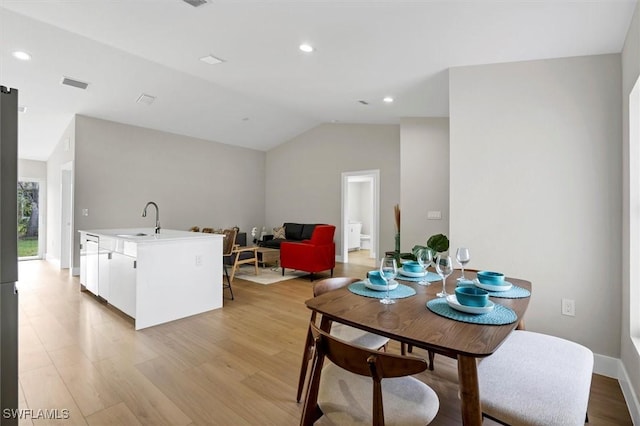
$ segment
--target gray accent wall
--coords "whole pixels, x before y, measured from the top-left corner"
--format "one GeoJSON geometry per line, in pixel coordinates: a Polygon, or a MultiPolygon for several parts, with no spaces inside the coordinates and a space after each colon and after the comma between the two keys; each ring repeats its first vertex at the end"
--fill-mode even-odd
{"type": "Polygon", "coordinates": [[[414,245],[426,245],[428,238],[435,234],[449,234],[449,118],[403,118],[401,122],[401,212],[402,221],[401,226],[401,251],[406,252],[410,251],[414,245]],[[442,219],[436,220],[426,219],[429,211],[439,211],[442,219]]]}
{"type": "MultiPolygon", "coordinates": [[[[249,233],[252,227],[262,225],[265,205],[264,192],[265,158],[264,152],[78,115],[76,119],[74,217],[74,230],[109,228],[154,227],[154,212],[142,219],[141,213],[147,201],[156,201],[160,210],[160,221],[163,228],[187,230],[192,226],[223,228],[236,226],[249,233]],[[88,209],[89,215],[83,216],[82,209],[88,209]]],[[[78,265],[78,241],[76,237],[76,252],[74,265],[78,265]]]]}
{"type": "Polygon", "coordinates": [[[472,250],[469,267],[502,271],[511,276],[532,280],[533,294],[526,319],[528,329],[571,339],[587,346],[596,353],[616,358],[620,356],[621,300],[622,164],[622,137],[621,62],[619,54],[454,68],[450,72],[450,104],[451,158],[450,181],[452,246],[463,244],[472,250]],[[561,315],[561,298],[575,299],[575,317],[561,315]]]}
{"type": "Polygon", "coordinates": [[[328,223],[336,226],[335,241],[338,255],[342,246],[341,205],[341,173],[380,169],[380,252],[394,249],[394,219],[393,206],[400,201],[400,129],[398,125],[332,124],[322,124],[269,151],[266,157],[266,218],[267,230],[286,222],[313,223],[328,223]]]}

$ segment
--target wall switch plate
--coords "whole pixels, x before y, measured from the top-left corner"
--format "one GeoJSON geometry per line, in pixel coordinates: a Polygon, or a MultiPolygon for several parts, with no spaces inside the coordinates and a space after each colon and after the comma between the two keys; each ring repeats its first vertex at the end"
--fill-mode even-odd
{"type": "Polygon", "coordinates": [[[195,265],[197,266],[201,266],[202,264],[202,256],[200,255],[196,255],[195,258],[195,265]]]}
{"type": "Polygon", "coordinates": [[[572,299],[567,299],[563,298],[561,302],[562,303],[561,310],[562,315],[573,316],[575,316],[575,301],[572,299]]]}
{"type": "Polygon", "coordinates": [[[433,219],[431,220],[437,219],[441,219],[441,212],[439,211],[428,211],[427,219],[433,219]]]}

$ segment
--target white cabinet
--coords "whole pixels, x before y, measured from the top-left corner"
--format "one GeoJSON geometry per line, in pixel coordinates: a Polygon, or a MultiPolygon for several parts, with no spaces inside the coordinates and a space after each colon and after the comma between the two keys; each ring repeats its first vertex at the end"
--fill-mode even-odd
{"type": "Polygon", "coordinates": [[[353,250],[360,249],[360,239],[362,224],[360,223],[350,223],[348,226],[348,250],[353,250]]]}
{"type": "Polygon", "coordinates": [[[110,268],[110,282],[108,302],[115,307],[135,319],[136,313],[136,258],[125,255],[115,252],[111,253],[110,268]]]}
{"type": "Polygon", "coordinates": [[[84,275],[85,277],[85,284],[86,289],[95,295],[98,295],[99,283],[99,245],[98,238],[93,236],[87,235],[84,245],[85,247],[85,260],[86,270],[84,275]]]}

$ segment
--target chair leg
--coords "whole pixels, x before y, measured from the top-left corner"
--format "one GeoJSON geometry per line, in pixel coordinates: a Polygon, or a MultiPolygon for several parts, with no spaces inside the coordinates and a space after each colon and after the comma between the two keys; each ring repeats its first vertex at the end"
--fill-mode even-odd
{"type": "Polygon", "coordinates": [[[296,401],[300,402],[309,363],[312,357],[313,349],[313,337],[310,329],[308,329],[302,361],[300,372],[296,401]]]}
{"type": "Polygon", "coordinates": [[[230,280],[228,272],[227,267],[228,266],[224,265],[224,270],[226,278],[228,283],[227,285],[223,285],[223,289],[226,288],[228,288],[230,292],[231,296],[231,300],[234,300],[234,297],[231,284],[231,280],[230,280]]]}
{"type": "Polygon", "coordinates": [[[283,266],[282,268],[282,275],[283,277],[285,273],[285,269],[283,266]]]}
{"type": "Polygon", "coordinates": [[[430,371],[433,371],[434,369],[434,359],[435,353],[429,349],[428,354],[429,363],[428,367],[430,371]]]}
{"type": "Polygon", "coordinates": [[[333,277],[334,270],[332,267],[330,276],[333,277]]]}

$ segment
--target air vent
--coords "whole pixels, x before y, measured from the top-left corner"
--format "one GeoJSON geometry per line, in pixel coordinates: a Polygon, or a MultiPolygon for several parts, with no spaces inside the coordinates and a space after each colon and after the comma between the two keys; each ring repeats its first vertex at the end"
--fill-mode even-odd
{"type": "Polygon", "coordinates": [[[200,7],[210,2],[207,0],[182,0],[186,3],[194,7],[200,7]]]}
{"type": "Polygon", "coordinates": [[[89,83],[84,82],[71,78],[67,77],[63,77],[62,84],[82,89],[83,90],[87,89],[89,83]]]}
{"type": "Polygon", "coordinates": [[[363,105],[369,105],[369,103],[367,101],[363,100],[359,100],[358,102],[363,105]]]}
{"type": "Polygon", "coordinates": [[[156,97],[144,93],[140,95],[136,102],[139,103],[143,104],[150,105],[155,101],[156,97]]]}

